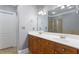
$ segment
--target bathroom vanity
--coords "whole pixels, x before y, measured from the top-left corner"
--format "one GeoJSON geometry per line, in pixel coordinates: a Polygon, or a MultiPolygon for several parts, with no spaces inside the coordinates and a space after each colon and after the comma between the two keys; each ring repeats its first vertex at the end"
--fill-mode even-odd
{"type": "Polygon", "coordinates": [[[77,35],[66,34],[56,33],[42,32],[44,33],[34,32],[30,32],[28,36],[28,40],[29,42],[28,47],[29,45],[29,51],[30,49],[31,53],[36,54],[78,54],[79,52],[79,36],[77,35]]]}

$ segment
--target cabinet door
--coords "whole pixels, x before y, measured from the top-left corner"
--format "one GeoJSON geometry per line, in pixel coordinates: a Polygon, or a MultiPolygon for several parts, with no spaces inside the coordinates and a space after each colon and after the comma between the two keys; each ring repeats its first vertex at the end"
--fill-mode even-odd
{"type": "Polygon", "coordinates": [[[35,39],[37,39],[34,35],[31,40],[32,42],[32,49],[35,50],[37,49],[37,40],[35,39]]]}
{"type": "Polygon", "coordinates": [[[79,48],[77,51],[78,55],[79,53],[79,48]]]}
{"type": "Polygon", "coordinates": [[[30,35],[28,35],[28,46],[30,51],[32,51],[32,43],[33,45],[32,40],[32,36],[30,35]]]}
{"type": "Polygon", "coordinates": [[[43,53],[46,54],[54,54],[54,49],[49,47],[50,48],[44,48],[44,49],[43,53]]]}
{"type": "Polygon", "coordinates": [[[42,38],[37,38],[41,41],[37,44],[41,44],[40,45],[39,49],[41,54],[47,54],[49,51],[50,50],[46,48],[49,48],[47,47],[48,45],[48,41],[47,40],[42,38]]]}
{"type": "Polygon", "coordinates": [[[35,54],[39,53],[39,41],[40,41],[37,37],[30,35],[29,36],[29,46],[28,44],[29,48],[29,50],[32,51],[30,52],[35,54]]]}
{"type": "Polygon", "coordinates": [[[47,40],[46,39],[44,44],[45,44],[44,50],[44,54],[54,54],[54,43],[51,41],[47,40]]]}
{"type": "Polygon", "coordinates": [[[54,44],[56,44],[52,41],[48,41],[48,45],[49,51],[51,54],[54,54],[55,47],[54,44]]]}

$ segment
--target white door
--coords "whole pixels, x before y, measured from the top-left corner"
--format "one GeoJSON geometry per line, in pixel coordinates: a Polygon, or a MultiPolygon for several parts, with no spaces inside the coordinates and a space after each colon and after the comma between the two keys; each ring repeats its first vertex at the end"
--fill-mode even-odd
{"type": "Polygon", "coordinates": [[[16,27],[17,23],[16,25],[16,14],[12,12],[0,11],[0,49],[11,47],[15,47],[16,45],[16,29],[17,31],[16,27]]]}

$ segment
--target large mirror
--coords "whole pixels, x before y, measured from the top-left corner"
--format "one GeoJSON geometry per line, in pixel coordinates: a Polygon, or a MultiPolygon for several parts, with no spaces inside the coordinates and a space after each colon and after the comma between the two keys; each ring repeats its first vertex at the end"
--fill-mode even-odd
{"type": "Polygon", "coordinates": [[[51,9],[51,7],[48,8],[47,10],[46,9],[43,9],[43,13],[40,11],[38,15],[38,30],[48,31],[48,32],[55,32],[55,33],[79,34],[79,6],[78,5],[61,5],[61,6],[59,6],[57,5],[57,7],[55,7],[54,9],[51,9]],[[44,24],[42,26],[40,25],[40,19],[41,19],[41,24],[44,24]],[[47,12],[45,13],[45,11],[47,12]],[[46,14],[46,13],[48,13],[46,14]],[[49,8],[50,8],[50,9],[49,8]],[[41,14],[41,15],[40,15],[41,14]]]}

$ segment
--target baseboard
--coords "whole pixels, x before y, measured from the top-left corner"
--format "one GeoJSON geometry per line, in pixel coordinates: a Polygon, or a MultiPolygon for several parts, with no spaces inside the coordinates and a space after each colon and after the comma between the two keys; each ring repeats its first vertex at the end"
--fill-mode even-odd
{"type": "Polygon", "coordinates": [[[3,47],[5,48],[0,48],[0,50],[3,49],[13,48],[17,48],[15,47],[3,47]]]}
{"type": "Polygon", "coordinates": [[[29,49],[27,47],[26,49],[20,50],[19,49],[18,54],[29,54],[29,49]]]}

